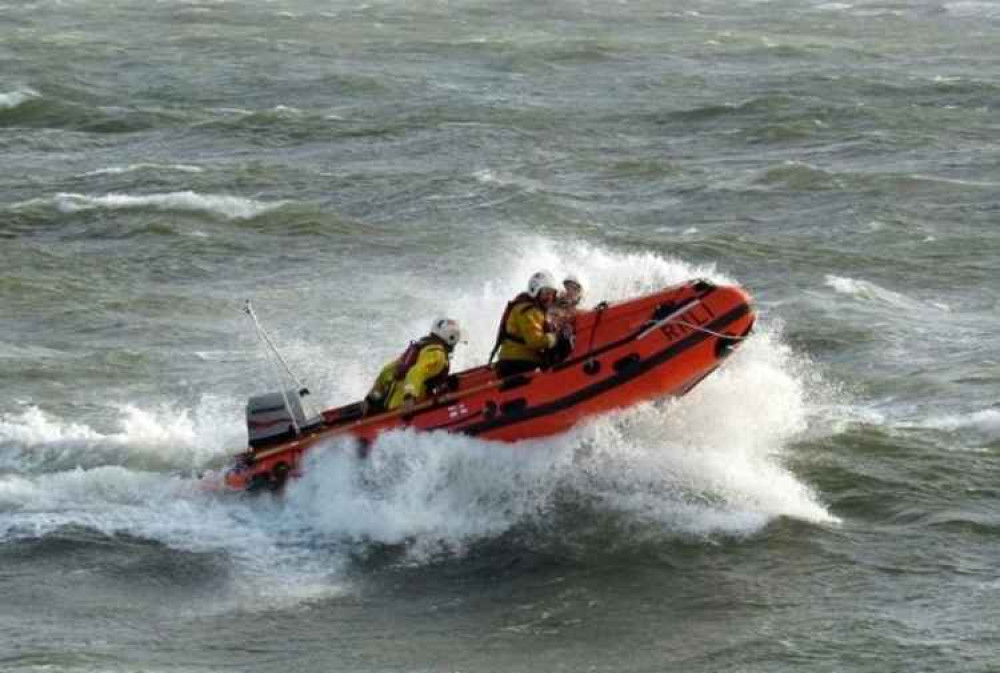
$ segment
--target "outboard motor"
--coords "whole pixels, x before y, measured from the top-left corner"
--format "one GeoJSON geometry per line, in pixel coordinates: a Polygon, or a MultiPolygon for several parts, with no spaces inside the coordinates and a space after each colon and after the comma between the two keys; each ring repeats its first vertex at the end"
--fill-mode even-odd
{"type": "Polygon", "coordinates": [[[322,425],[322,419],[319,415],[307,419],[300,399],[307,391],[288,390],[284,395],[280,391],[252,397],[248,400],[246,411],[249,442],[250,447],[256,449],[285,441],[296,437],[296,424],[302,433],[322,425]]]}

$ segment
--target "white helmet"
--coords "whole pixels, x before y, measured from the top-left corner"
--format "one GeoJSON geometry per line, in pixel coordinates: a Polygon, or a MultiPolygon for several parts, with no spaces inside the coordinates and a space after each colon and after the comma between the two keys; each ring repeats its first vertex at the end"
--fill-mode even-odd
{"type": "Polygon", "coordinates": [[[543,270],[535,273],[529,279],[527,292],[532,298],[536,298],[542,290],[548,289],[554,292],[558,291],[557,283],[553,275],[547,271],[543,270]]]}
{"type": "Polygon", "coordinates": [[[570,284],[575,284],[581,291],[583,286],[578,277],[574,274],[567,274],[563,280],[563,286],[565,287],[570,284]]]}
{"type": "Polygon", "coordinates": [[[462,340],[462,336],[461,330],[457,321],[448,317],[443,317],[434,320],[429,333],[441,339],[450,349],[462,340]]]}

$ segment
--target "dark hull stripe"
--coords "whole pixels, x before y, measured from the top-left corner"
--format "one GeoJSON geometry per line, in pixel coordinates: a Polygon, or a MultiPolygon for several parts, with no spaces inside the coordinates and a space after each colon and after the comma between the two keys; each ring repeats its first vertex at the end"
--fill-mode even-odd
{"type": "MultiPolygon", "coordinates": [[[[644,360],[639,361],[636,366],[625,370],[566,396],[543,405],[528,408],[522,413],[516,415],[502,416],[472,424],[457,430],[470,435],[476,435],[499,428],[531,420],[565,410],[628,382],[663,364],[711,337],[702,331],[696,331],[683,339],[644,360]]],[[[716,332],[721,332],[730,324],[747,315],[750,307],[744,304],[710,323],[706,329],[716,332]]],[[[438,429],[439,426],[427,430],[438,429]]]]}

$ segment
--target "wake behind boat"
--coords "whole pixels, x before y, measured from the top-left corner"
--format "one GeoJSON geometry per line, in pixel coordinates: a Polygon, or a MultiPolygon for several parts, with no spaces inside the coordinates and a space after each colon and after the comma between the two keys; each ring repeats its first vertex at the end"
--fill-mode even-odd
{"type": "Polygon", "coordinates": [[[632,299],[578,312],[574,318],[575,344],[566,358],[549,367],[500,379],[491,366],[478,366],[450,376],[446,390],[413,407],[366,416],[362,401],[327,410],[309,419],[302,409],[302,388],[251,398],[247,408],[249,445],[223,477],[227,487],[239,490],[277,489],[300,471],[305,452],[320,449],[331,439],[344,436],[355,437],[364,452],[380,434],[393,430],[444,431],[509,442],[561,434],[586,418],[661,397],[684,395],[714,371],[751,330],[756,317],[749,294],[737,286],[718,286],[704,280],[695,280],[632,299]]]}

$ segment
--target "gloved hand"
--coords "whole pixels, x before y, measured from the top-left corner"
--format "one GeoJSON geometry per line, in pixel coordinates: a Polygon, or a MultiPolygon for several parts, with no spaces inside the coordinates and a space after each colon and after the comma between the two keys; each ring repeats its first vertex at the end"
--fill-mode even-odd
{"type": "Polygon", "coordinates": [[[415,407],[416,401],[414,397],[408,395],[403,398],[402,404],[400,408],[403,413],[407,414],[411,413],[414,407],[415,407]]]}

